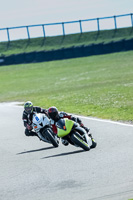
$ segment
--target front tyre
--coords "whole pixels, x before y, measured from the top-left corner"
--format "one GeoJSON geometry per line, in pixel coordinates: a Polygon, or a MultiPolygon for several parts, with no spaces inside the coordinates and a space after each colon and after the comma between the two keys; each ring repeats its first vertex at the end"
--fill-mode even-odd
{"type": "Polygon", "coordinates": [[[90,149],[90,148],[87,143],[83,140],[82,136],[77,132],[71,134],[71,139],[73,142],[75,144],[80,147],[86,151],[89,151],[90,149]]]}
{"type": "Polygon", "coordinates": [[[48,128],[46,131],[45,129],[45,135],[54,147],[58,147],[58,141],[56,141],[56,140],[48,128]]]}

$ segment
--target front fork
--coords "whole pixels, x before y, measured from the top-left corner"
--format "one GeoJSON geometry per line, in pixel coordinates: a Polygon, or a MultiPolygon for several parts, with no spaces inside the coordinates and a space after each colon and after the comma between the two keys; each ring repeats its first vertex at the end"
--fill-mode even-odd
{"type": "Polygon", "coordinates": [[[37,132],[38,137],[43,141],[48,143],[52,143],[50,141],[44,138],[40,132],[37,132]]]}
{"type": "Polygon", "coordinates": [[[92,140],[88,135],[86,132],[84,136],[86,140],[86,141],[90,148],[92,145],[92,140]]]}
{"type": "Polygon", "coordinates": [[[92,144],[92,139],[88,136],[87,132],[81,127],[77,126],[76,128],[75,126],[75,130],[77,130],[82,136],[85,140],[85,143],[86,141],[89,146],[90,148],[92,144]]]}

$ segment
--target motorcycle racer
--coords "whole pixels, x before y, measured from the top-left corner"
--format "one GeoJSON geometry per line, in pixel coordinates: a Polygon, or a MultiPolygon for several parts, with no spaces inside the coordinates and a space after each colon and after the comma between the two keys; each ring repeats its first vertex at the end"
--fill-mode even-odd
{"type": "Polygon", "coordinates": [[[33,130],[32,132],[33,127],[31,126],[32,124],[32,119],[33,115],[35,112],[39,113],[43,113],[47,115],[47,109],[44,109],[40,107],[34,106],[33,107],[33,103],[31,101],[27,101],[24,105],[24,110],[22,115],[22,119],[24,124],[25,130],[25,135],[28,136],[35,136],[39,137],[38,136],[33,130]]]}
{"type": "MultiPolygon", "coordinates": [[[[88,134],[91,138],[93,140],[92,136],[93,135],[89,134],[89,129],[86,127],[84,125],[81,120],[81,119],[71,116],[73,115],[66,114],[68,113],[61,111],[63,112],[58,112],[58,109],[55,107],[53,106],[48,109],[48,114],[51,119],[51,123],[53,130],[54,133],[57,134],[57,130],[56,123],[60,118],[67,118],[76,122],[83,128],[85,129],[88,134]]],[[[61,137],[62,144],[66,146],[69,144],[68,141],[62,138],[61,137]]]]}

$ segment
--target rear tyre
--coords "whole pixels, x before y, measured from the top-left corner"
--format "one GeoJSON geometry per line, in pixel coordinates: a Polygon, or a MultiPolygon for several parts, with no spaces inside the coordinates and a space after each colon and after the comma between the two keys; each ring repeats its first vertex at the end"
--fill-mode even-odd
{"type": "Polygon", "coordinates": [[[72,133],[71,138],[71,139],[73,142],[75,144],[80,147],[86,151],[89,151],[90,149],[90,148],[86,142],[84,141],[82,137],[79,133],[75,132],[76,133],[72,133]]]}
{"type": "Polygon", "coordinates": [[[45,133],[45,137],[49,138],[48,139],[54,147],[58,147],[58,141],[56,141],[56,140],[48,128],[46,131],[45,129],[44,135],[45,133]]]}

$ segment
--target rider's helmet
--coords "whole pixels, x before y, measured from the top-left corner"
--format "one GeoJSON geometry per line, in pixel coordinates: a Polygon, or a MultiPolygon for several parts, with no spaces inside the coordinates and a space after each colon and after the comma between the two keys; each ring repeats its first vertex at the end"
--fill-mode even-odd
{"type": "Polygon", "coordinates": [[[57,121],[59,117],[58,109],[55,107],[53,106],[48,109],[48,114],[51,119],[55,121],[57,121]]]}
{"type": "Polygon", "coordinates": [[[33,103],[31,101],[27,101],[24,105],[24,109],[27,114],[31,114],[33,111],[33,103]]]}

